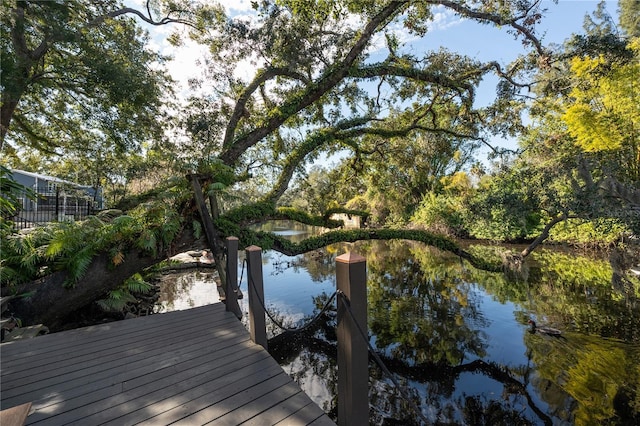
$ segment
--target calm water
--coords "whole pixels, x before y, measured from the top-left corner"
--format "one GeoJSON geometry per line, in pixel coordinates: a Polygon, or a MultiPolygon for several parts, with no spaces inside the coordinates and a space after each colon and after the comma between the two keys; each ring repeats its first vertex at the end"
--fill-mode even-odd
{"type": "Polygon", "coordinates": [[[207,269],[194,271],[181,272],[163,276],[160,285],[160,296],[156,304],[156,312],[168,312],[188,309],[220,302],[216,281],[217,277],[217,273],[207,269]]]}
{"type": "MultiPolygon", "coordinates": [[[[407,394],[411,396],[429,421],[435,424],[580,424],[640,424],[640,281],[616,286],[607,260],[545,250],[536,253],[528,263],[525,279],[509,280],[502,274],[485,273],[461,263],[459,259],[418,243],[406,241],[346,243],[292,258],[273,252],[263,253],[265,300],[271,313],[288,326],[304,324],[335,290],[335,256],[351,250],[367,258],[368,286],[368,325],[370,340],[407,394]],[[560,338],[530,333],[527,323],[529,318],[564,331],[560,338]]],[[[309,333],[281,342],[276,338],[270,342],[270,350],[284,368],[318,404],[331,414],[335,414],[337,380],[334,311],[309,333]]],[[[372,362],[370,368],[370,424],[419,424],[417,417],[392,383],[372,362]]],[[[295,239],[305,238],[307,230],[280,223],[269,225],[271,230],[295,239]]],[[[280,332],[275,326],[268,327],[272,336],[280,332]]],[[[488,250],[481,246],[470,246],[469,250],[488,250]]],[[[245,272],[241,288],[247,293],[245,272]]]]}

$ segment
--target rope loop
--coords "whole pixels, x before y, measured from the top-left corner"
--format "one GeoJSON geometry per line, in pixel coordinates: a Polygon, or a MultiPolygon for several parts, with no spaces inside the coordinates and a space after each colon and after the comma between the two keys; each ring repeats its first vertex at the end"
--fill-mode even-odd
{"type": "Polygon", "coordinates": [[[351,318],[352,322],[356,325],[357,330],[366,343],[370,353],[379,367],[380,367],[384,374],[388,376],[402,396],[415,412],[418,417],[423,421],[426,426],[429,422],[415,403],[400,385],[395,377],[384,363],[371,344],[367,334],[363,330],[360,325],[356,320],[354,315],[351,309],[350,302],[346,295],[340,289],[336,292],[343,302],[343,306],[351,318]]]}
{"type": "MultiPolygon", "coordinates": [[[[351,304],[349,300],[342,290],[336,290],[325,304],[320,312],[313,318],[301,327],[290,328],[285,326],[277,320],[273,316],[266,307],[264,302],[257,292],[253,281],[248,273],[248,286],[252,287],[262,308],[270,320],[279,328],[284,331],[295,332],[303,331],[312,326],[324,314],[328,311],[335,297],[340,297],[343,302],[343,306],[353,322],[355,324],[359,334],[366,343],[369,351],[376,363],[386,376],[391,380],[395,387],[417,415],[426,426],[429,422],[416,404],[410,397],[399,383],[380,357],[371,344],[368,336],[364,331],[356,320],[351,308],[351,304]]],[[[244,270],[247,263],[247,258],[243,262],[239,286],[242,281],[244,270]]]]}
{"type": "MultiPolygon", "coordinates": [[[[256,290],[255,285],[249,274],[247,280],[249,285],[252,287],[263,310],[276,327],[284,331],[293,332],[300,332],[305,330],[312,326],[316,322],[329,310],[333,301],[338,292],[334,292],[325,304],[320,312],[305,324],[299,327],[287,327],[275,318],[267,308],[264,302],[256,290]]],[[[247,261],[244,259],[242,271],[244,273],[244,268],[247,261]]],[[[242,273],[241,275],[240,282],[242,282],[242,273]]]]}

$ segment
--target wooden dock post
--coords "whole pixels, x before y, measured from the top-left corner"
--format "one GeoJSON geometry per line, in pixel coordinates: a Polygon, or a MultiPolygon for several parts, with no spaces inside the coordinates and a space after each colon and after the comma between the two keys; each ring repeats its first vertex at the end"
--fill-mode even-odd
{"type": "Polygon", "coordinates": [[[227,237],[225,241],[226,253],[226,268],[225,299],[226,311],[235,313],[238,319],[242,319],[242,313],[238,303],[238,279],[237,275],[238,259],[238,246],[239,242],[238,237],[227,237]]]}
{"type": "Polygon", "coordinates": [[[336,272],[337,290],[343,292],[349,302],[349,306],[358,325],[354,323],[351,316],[346,310],[344,298],[338,296],[337,337],[338,361],[338,426],[365,426],[369,424],[368,379],[368,345],[365,339],[367,331],[366,259],[358,254],[346,253],[336,258],[336,272]],[[358,326],[366,334],[361,335],[358,326]]]}
{"type": "Polygon", "coordinates": [[[253,342],[262,346],[267,350],[268,346],[266,332],[266,325],[265,314],[263,306],[264,300],[263,278],[262,267],[262,248],[255,246],[250,246],[245,249],[247,264],[247,271],[249,298],[249,311],[250,333],[253,342]]]}

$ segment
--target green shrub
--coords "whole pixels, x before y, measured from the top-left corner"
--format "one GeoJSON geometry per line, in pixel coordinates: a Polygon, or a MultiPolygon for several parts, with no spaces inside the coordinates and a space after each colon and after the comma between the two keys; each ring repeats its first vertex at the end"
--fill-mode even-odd
{"type": "Polygon", "coordinates": [[[622,239],[623,235],[630,233],[630,230],[620,221],[616,219],[600,218],[592,221],[580,219],[570,219],[558,224],[550,231],[549,242],[564,243],[574,245],[589,247],[605,247],[614,245],[622,239]]]}
{"type": "Polygon", "coordinates": [[[461,236],[465,235],[463,210],[461,199],[457,197],[441,195],[439,196],[433,193],[428,193],[423,199],[420,205],[416,210],[410,220],[416,224],[421,225],[432,231],[450,235],[461,236]]]}

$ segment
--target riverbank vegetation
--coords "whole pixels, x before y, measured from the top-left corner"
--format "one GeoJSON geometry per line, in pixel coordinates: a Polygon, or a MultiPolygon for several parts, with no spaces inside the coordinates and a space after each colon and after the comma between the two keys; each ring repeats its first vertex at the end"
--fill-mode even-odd
{"type": "MultiPolygon", "coordinates": [[[[335,242],[363,239],[414,239],[456,254],[476,267],[489,270],[516,269],[539,244],[550,242],[622,250],[618,270],[623,272],[637,262],[628,249],[640,235],[640,165],[639,120],[640,31],[637,2],[622,0],[617,24],[600,5],[586,21],[585,29],[561,46],[543,46],[535,27],[544,17],[543,2],[479,2],[343,1],[327,2],[278,0],[255,2],[252,17],[228,16],[223,6],[158,2],[143,13],[114,2],[10,2],[2,11],[2,163],[9,167],[40,172],[105,188],[109,206],[123,211],[114,218],[97,217],[77,224],[60,223],[30,232],[15,233],[9,224],[18,199],[3,195],[2,294],[19,294],[12,308],[29,321],[51,323],[116,289],[134,274],[182,250],[209,247],[224,278],[223,241],[229,235],[240,236],[242,245],[254,244],[296,254],[335,242]],[[411,42],[428,38],[435,6],[478,24],[508,28],[523,44],[523,55],[511,64],[478,60],[447,49],[431,50],[411,42]],[[195,77],[186,104],[178,105],[161,55],[148,49],[143,29],[133,15],[150,25],[179,25],[182,32],[170,37],[176,45],[184,35],[208,48],[204,77],[195,77]],[[295,246],[271,234],[250,231],[256,221],[284,218],[335,228],[328,212],[366,216],[367,230],[336,230],[295,246]],[[489,262],[462,248],[456,238],[528,243],[526,248],[489,262]],[[490,75],[499,81],[493,104],[476,106],[478,84],[490,75]],[[509,150],[493,145],[497,136],[517,141],[519,147],[509,150]],[[481,146],[491,151],[490,162],[479,161],[481,146]],[[317,165],[319,157],[335,155],[334,164],[317,165]],[[238,72],[255,63],[248,76],[238,72]]],[[[13,186],[7,173],[2,174],[3,189],[13,186]]]]}

